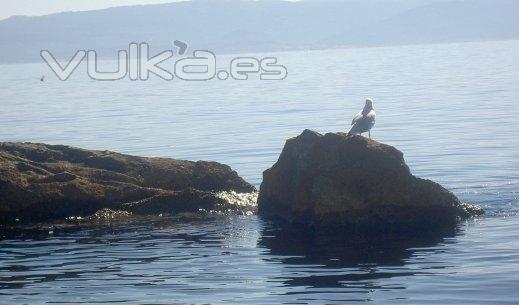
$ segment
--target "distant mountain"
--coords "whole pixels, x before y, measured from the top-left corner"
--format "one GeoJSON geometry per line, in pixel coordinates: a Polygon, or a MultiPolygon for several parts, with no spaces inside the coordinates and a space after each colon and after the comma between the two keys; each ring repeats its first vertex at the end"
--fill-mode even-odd
{"type": "Polygon", "coordinates": [[[103,55],[114,57],[117,50],[127,48],[129,42],[149,42],[153,51],[172,48],[172,40],[179,39],[189,43],[191,49],[206,49],[218,52],[251,52],[334,47],[488,40],[519,38],[519,0],[334,0],[289,2],[275,0],[257,1],[235,0],[195,0],[166,4],[120,7],[94,11],[61,13],[36,17],[17,16],[0,21],[0,63],[39,61],[39,50],[48,49],[59,58],[70,58],[77,49],[94,49],[103,55]]]}

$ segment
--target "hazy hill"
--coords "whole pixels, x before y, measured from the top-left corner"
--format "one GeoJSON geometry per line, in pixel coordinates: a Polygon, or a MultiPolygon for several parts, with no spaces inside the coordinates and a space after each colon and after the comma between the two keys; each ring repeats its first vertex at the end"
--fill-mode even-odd
{"type": "Polygon", "coordinates": [[[323,48],[348,46],[398,44],[519,38],[519,1],[513,0],[334,0],[290,2],[273,0],[261,1],[227,0],[197,0],[167,4],[120,7],[95,11],[62,13],[36,17],[17,16],[0,21],[0,62],[19,62],[39,60],[39,50],[48,49],[59,57],[70,58],[76,49],[94,49],[105,55],[114,57],[117,49],[126,49],[129,42],[149,42],[155,51],[172,47],[171,42],[176,39],[187,41],[192,48],[213,50],[217,52],[270,51],[290,49],[323,48]]]}

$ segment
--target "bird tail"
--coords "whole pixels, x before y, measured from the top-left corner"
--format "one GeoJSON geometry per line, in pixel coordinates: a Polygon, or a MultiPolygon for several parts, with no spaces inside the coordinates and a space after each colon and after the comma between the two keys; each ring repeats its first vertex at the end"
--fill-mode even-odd
{"type": "Polygon", "coordinates": [[[347,134],[347,136],[353,135],[354,133],[352,131],[355,125],[352,125],[348,131],[347,134]]]}

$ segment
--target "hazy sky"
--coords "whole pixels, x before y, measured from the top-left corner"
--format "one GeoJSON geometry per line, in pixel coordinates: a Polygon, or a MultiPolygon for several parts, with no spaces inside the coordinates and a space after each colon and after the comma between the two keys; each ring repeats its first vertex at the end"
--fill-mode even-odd
{"type": "Polygon", "coordinates": [[[144,4],[165,3],[178,1],[182,0],[0,0],[0,19],[4,19],[14,15],[28,15],[32,16],[37,15],[44,15],[58,12],[69,11],[76,11],[100,9],[117,6],[144,4]]]}
{"type": "MultiPolygon", "coordinates": [[[[43,15],[67,11],[80,11],[101,9],[118,6],[145,4],[153,4],[174,2],[183,1],[190,1],[188,0],[0,0],[0,20],[16,15],[34,16],[43,15]]],[[[448,1],[446,0],[407,0],[409,1],[423,3],[439,1],[448,1]]],[[[300,0],[284,0],[287,1],[302,1],[300,0]]]]}

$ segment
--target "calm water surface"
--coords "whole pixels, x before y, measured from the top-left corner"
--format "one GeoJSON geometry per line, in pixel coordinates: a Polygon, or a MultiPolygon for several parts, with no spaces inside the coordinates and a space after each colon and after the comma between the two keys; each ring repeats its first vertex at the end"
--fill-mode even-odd
{"type": "MultiPolygon", "coordinates": [[[[199,221],[183,222],[165,219],[139,223],[60,230],[55,233],[0,241],[0,304],[74,303],[199,304],[339,304],[360,302],[382,304],[518,304],[519,297],[519,126],[519,41],[495,42],[278,53],[279,60],[288,68],[289,76],[285,81],[250,81],[168,82],[156,79],[146,82],[97,82],[87,79],[80,69],[68,82],[57,81],[43,64],[0,65],[0,141],[25,141],[68,144],[94,149],[108,149],[137,155],[213,160],[229,164],[247,180],[259,187],[262,171],[275,162],[286,138],[298,135],[305,127],[324,132],[345,130],[353,114],[361,108],[365,96],[373,97],[378,118],[372,134],[375,139],[395,146],[404,152],[406,160],[415,174],[438,181],[465,200],[482,205],[488,212],[485,218],[462,223],[446,232],[403,238],[397,235],[363,236],[341,232],[334,234],[311,234],[280,229],[254,216],[217,216],[199,221]],[[45,83],[39,81],[40,75],[48,75],[45,83]]],[[[223,68],[226,56],[218,58],[223,68]]]]}

